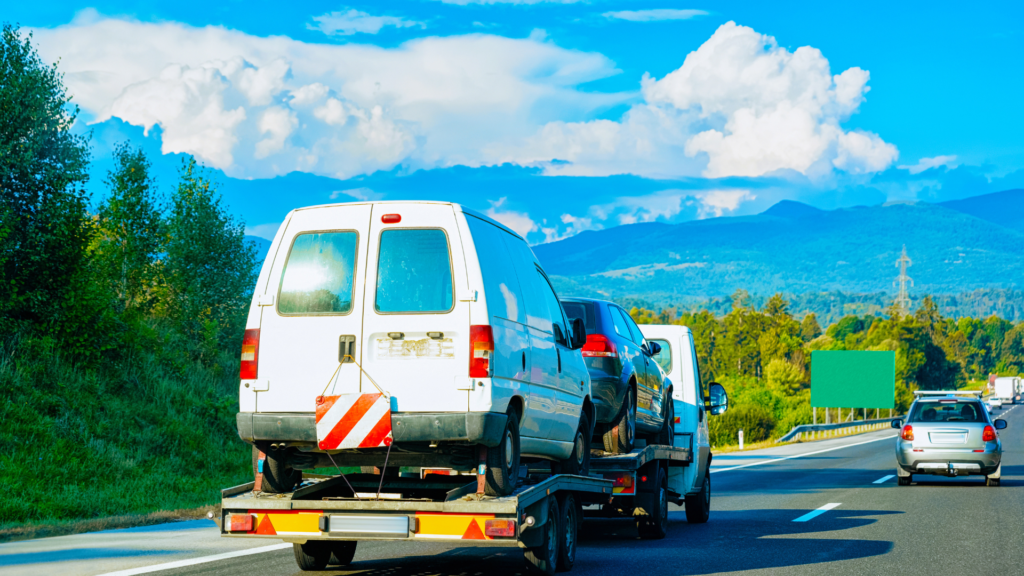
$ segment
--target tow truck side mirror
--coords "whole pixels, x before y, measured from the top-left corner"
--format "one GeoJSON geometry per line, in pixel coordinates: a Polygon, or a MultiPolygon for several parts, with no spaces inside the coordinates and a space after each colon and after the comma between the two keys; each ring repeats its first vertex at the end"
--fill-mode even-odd
{"type": "Polygon", "coordinates": [[[719,415],[727,411],[728,407],[728,396],[723,386],[715,382],[709,383],[708,393],[708,397],[704,400],[711,415],[719,415]]]}

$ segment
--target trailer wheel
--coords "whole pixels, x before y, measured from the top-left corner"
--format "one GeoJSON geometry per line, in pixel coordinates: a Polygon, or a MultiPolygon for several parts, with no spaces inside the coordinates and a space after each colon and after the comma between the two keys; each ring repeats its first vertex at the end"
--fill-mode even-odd
{"type": "Polygon", "coordinates": [[[585,413],[581,412],[580,419],[573,443],[573,450],[568,459],[560,462],[560,472],[564,474],[579,475],[585,476],[589,474],[590,460],[590,444],[589,440],[591,436],[589,419],[585,413]]]}
{"type": "Polygon", "coordinates": [[[652,498],[653,508],[648,516],[637,518],[637,526],[640,537],[644,539],[662,539],[667,535],[668,513],[668,498],[667,477],[663,469],[659,469],[657,478],[656,491],[652,498]]]}
{"type": "Polygon", "coordinates": [[[674,409],[674,403],[670,395],[666,403],[665,416],[662,428],[657,435],[656,443],[667,446],[673,446],[674,440],[674,422],[675,418],[674,409]]]}
{"type": "Polygon", "coordinates": [[[582,516],[582,508],[578,500],[572,493],[568,493],[562,500],[560,518],[561,525],[557,570],[563,572],[570,571],[574,565],[582,516]]]}
{"type": "Polygon", "coordinates": [[[632,451],[636,432],[636,425],[635,392],[631,387],[625,395],[620,413],[612,426],[603,434],[603,442],[605,451],[611,453],[626,454],[632,451]]]}
{"type": "MultiPolygon", "coordinates": [[[[291,468],[287,463],[287,454],[283,452],[266,452],[263,468],[263,477],[262,492],[271,493],[286,493],[292,491],[302,480],[302,471],[291,468]]],[[[254,445],[252,458],[254,474],[258,472],[258,455],[259,451],[254,445]]]]}
{"type": "Polygon", "coordinates": [[[357,541],[337,541],[330,543],[330,548],[331,554],[328,564],[334,566],[346,566],[352,563],[357,545],[357,541]]]}
{"type": "Polygon", "coordinates": [[[293,544],[293,550],[296,562],[299,568],[304,571],[317,571],[324,570],[327,566],[332,556],[332,551],[327,542],[319,541],[308,541],[304,544],[293,544]]]}
{"type": "Polygon", "coordinates": [[[550,576],[555,574],[560,551],[561,527],[559,506],[555,497],[549,496],[545,505],[547,509],[547,522],[538,529],[543,530],[543,540],[540,546],[527,549],[524,555],[528,569],[534,572],[550,576]]]}
{"type": "Polygon", "coordinates": [[[710,512],[711,487],[709,470],[706,470],[704,479],[700,491],[696,494],[685,496],[685,510],[688,523],[705,523],[708,521],[710,512]]]}
{"type": "Polygon", "coordinates": [[[498,446],[487,449],[487,468],[485,478],[485,493],[490,496],[506,496],[512,494],[517,484],[520,464],[520,441],[518,423],[518,415],[514,409],[510,408],[507,413],[507,419],[506,426],[502,434],[502,439],[498,446]]]}

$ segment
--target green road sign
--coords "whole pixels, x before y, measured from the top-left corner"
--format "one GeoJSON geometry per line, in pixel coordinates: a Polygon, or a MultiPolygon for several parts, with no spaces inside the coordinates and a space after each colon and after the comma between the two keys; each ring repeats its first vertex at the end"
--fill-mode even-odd
{"type": "Polygon", "coordinates": [[[811,359],[811,407],[888,408],[894,408],[895,380],[895,351],[813,351],[811,359]]]}

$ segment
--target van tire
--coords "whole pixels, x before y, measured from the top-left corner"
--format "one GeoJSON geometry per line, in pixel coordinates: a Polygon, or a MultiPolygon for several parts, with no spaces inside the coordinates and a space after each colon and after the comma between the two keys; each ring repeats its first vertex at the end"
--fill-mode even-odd
{"type": "Polygon", "coordinates": [[[293,551],[296,562],[299,568],[304,571],[320,571],[326,568],[332,556],[332,551],[327,542],[311,540],[303,544],[293,544],[293,551]]]}
{"type": "Polygon", "coordinates": [[[338,541],[330,543],[330,547],[331,553],[329,561],[329,565],[336,566],[347,566],[352,563],[358,542],[356,541],[338,541]]]}
{"type": "Polygon", "coordinates": [[[707,523],[710,513],[711,487],[709,470],[706,470],[704,479],[699,492],[685,497],[685,512],[688,523],[707,523]]]}
{"type": "MultiPolygon", "coordinates": [[[[302,471],[294,469],[287,465],[287,453],[282,451],[266,452],[263,468],[263,479],[261,491],[265,493],[284,493],[291,492],[302,480],[302,471]]],[[[258,470],[258,460],[259,450],[254,446],[252,452],[252,457],[254,476],[258,470]]]]}
{"type": "Polygon", "coordinates": [[[656,437],[655,443],[666,446],[673,446],[674,438],[674,421],[675,417],[674,410],[674,402],[670,395],[666,401],[666,407],[664,411],[664,420],[662,428],[659,432],[656,437]]]}
{"type": "Polygon", "coordinates": [[[530,572],[551,576],[555,574],[560,552],[561,528],[559,504],[554,496],[548,496],[545,505],[547,509],[547,521],[539,529],[543,530],[543,537],[540,545],[526,550],[524,555],[527,566],[530,572]]]}
{"type": "Polygon", "coordinates": [[[668,513],[668,497],[667,476],[664,469],[659,468],[654,492],[651,496],[652,509],[647,516],[638,517],[637,522],[638,533],[641,538],[651,540],[663,539],[667,535],[668,513]]]}
{"type": "Polygon", "coordinates": [[[517,486],[520,462],[520,453],[519,418],[518,413],[512,408],[508,408],[506,425],[502,433],[502,439],[498,445],[487,449],[487,468],[485,476],[485,493],[490,496],[506,496],[511,494],[517,486]]]}
{"type": "Polygon", "coordinates": [[[636,414],[635,391],[631,386],[626,392],[619,415],[608,430],[603,435],[604,452],[618,454],[627,454],[633,450],[636,431],[636,414]]]}
{"type": "Polygon", "coordinates": [[[573,441],[573,449],[568,459],[564,460],[560,462],[560,473],[585,476],[589,474],[590,462],[590,438],[591,436],[589,420],[585,412],[581,411],[581,415],[573,441]]]}

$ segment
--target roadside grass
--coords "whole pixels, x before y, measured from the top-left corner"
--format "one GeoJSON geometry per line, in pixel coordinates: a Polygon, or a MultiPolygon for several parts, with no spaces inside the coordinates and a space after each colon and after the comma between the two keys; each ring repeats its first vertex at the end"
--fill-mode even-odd
{"type": "Polygon", "coordinates": [[[206,362],[199,362],[190,346],[153,327],[149,343],[123,356],[129,360],[96,368],[80,367],[64,360],[53,341],[12,338],[0,344],[0,451],[0,534],[16,537],[21,534],[120,527],[175,517],[176,512],[153,514],[159,511],[192,510],[218,503],[220,488],[247,482],[252,476],[250,447],[236,436],[238,358],[234,354],[207,352],[206,362]]]}
{"type": "Polygon", "coordinates": [[[110,516],[92,519],[60,521],[51,523],[29,524],[0,529],[0,542],[16,541],[47,537],[63,536],[96,531],[130,528],[187,520],[208,519],[207,515],[212,512],[215,519],[220,517],[220,506],[218,504],[198,508],[168,511],[158,511],[145,514],[110,516]]]}
{"type": "MultiPolygon", "coordinates": [[[[808,443],[828,439],[864,434],[870,432],[882,431],[887,429],[885,426],[880,428],[858,431],[853,428],[839,429],[828,431],[820,432],[814,437],[803,437],[785,442],[779,442],[775,439],[770,439],[752,443],[745,442],[743,451],[754,450],[799,443],[808,443]]],[[[717,454],[735,452],[740,452],[738,443],[724,446],[713,446],[712,451],[717,454]]]]}

